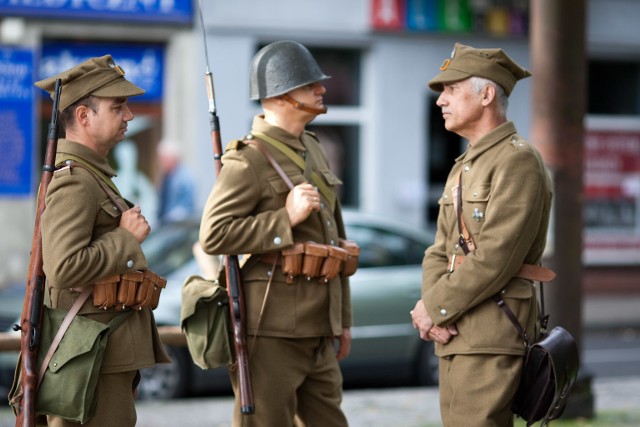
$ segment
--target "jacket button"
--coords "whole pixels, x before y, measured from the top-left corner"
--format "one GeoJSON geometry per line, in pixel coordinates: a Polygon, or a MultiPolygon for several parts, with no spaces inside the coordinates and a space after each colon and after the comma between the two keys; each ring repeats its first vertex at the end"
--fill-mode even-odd
{"type": "Polygon", "coordinates": [[[134,264],[134,261],[132,260],[128,260],[126,266],[129,268],[133,268],[134,264]]]}
{"type": "Polygon", "coordinates": [[[448,314],[446,309],[442,308],[441,310],[440,308],[440,313],[442,317],[447,316],[447,314],[448,314]]]}
{"type": "Polygon", "coordinates": [[[274,244],[279,246],[280,245],[282,244],[282,240],[281,237],[278,236],[273,239],[274,244]]]}

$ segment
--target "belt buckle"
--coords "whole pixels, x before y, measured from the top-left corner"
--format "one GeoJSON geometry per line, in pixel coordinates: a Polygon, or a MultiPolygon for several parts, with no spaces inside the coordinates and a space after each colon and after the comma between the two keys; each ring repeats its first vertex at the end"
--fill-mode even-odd
{"type": "Polygon", "coordinates": [[[458,255],[454,254],[451,258],[451,262],[449,267],[449,271],[451,274],[454,270],[456,257],[458,255]]]}

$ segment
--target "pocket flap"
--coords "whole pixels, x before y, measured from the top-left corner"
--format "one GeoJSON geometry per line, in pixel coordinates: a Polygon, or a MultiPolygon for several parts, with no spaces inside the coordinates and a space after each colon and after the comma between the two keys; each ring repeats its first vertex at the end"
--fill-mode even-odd
{"type": "Polygon", "coordinates": [[[465,202],[487,202],[490,197],[491,189],[490,185],[486,184],[481,184],[479,185],[474,185],[467,189],[463,191],[462,197],[465,202]]]}

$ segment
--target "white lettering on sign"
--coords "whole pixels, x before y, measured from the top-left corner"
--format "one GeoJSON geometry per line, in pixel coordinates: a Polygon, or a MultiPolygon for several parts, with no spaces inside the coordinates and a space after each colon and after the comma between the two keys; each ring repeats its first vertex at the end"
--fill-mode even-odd
{"type": "Polygon", "coordinates": [[[0,6],[4,3],[11,6],[24,7],[56,9],[79,10],[107,11],[112,12],[133,12],[156,11],[167,13],[173,12],[176,7],[176,0],[4,0],[0,0],[0,6]]]}

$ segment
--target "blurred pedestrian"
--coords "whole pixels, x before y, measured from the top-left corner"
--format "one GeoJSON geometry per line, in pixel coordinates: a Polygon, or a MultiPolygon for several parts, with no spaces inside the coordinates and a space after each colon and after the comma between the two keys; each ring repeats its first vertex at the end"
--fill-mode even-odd
{"type": "MultiPolygon", "coordinates": [[[[69,311],[81,295],[86,295],[85,289],[101,279],[144,270],[148,267],[141,245],[151,230],[139,207],[128,203],[119,194],[111,178],[116,174],[108,162],[109,153],[125,136],[128,122],[134,118],[128,104],[128,97],[144,94],[144,90],[126,80],[124,70],[115,64],[110,54],[90,59],[53,77],[37,82],[36,86],[53,93],[56,78],[62,81],[59,122],[66,135],[57,142],[56,169],[46,195],[46,208],[40,221],[43,250],[43,267],[47,278],[46,299],[51,307],[69,311]]],[[[124,322],[110,332],[97,386],[97,402],[94,415],[84,426],[90,427],[135,426],[134,390],[139,380],[139,369],[170,362],[161,344],[151,309],[146,306],[137,310],[125,309],[119,312],[113,307],[99,308],[90,297],[81,307],[78,315],[105,323],[118,316],[126,316],[124,322]]],[[[58,427],[81,426],[56,416],[48,416],[48,425],[58,427]]]]}
{"type": "MultiPolygon", "coordinates": [[[[233,417],[233,426],[286,426],[299,425],[331,427],[346,426],[347,421],[341,409],[342,379],[338,361],[349,354],[351,339],[351,307],[348,277],[342,277],[338,268],[323,277],[316,267],[306,273],[295,267],[285,276],[282,265],[289,265],[287,251],[295,252],[296,247],[318,249],[317,268],[327,257],[327,251],[337,248],[346,235],[336,188],[342,183],[329,169],[327,160],[315,135],[305,130],[306,125],[327,110],[322,98],[326,91],[321,81],[328,79],[305,46],[293,41],[280,41],[267,45],[253,57],[250,73],[251,100],[260,100],[264,112],[254,118],[251,133],[243,140],[231,141],[222,159],[223,165],[204,209],[200,232],[200,241],[205,252],[212,254],[251,254],[242,267],[248,338],[250,372],[256,404],[254,416],[241,415],[236,369],[230,369],[236,400],[233,417]],[[338,342],[338,348],[334,350],[334,340],[338,342]]],[[[310,266],[314,257],[301,251],[310,266]]]]}
{"type": "Polygon", "coordinates": [[[165,223],[178,221],[193,217],[196,213],[196,204],[195,200],[196,182],[193,175],[182,162],[180,151],[177,143],[165,139],[159,144],[157,153],[161,172],[160,197],[159,219],[161,223],[165,223]]]}
{"type": "Polygon", "coordinates": [[[113,151],[113,156],[118,165],[117,174],[113,179],[122,196],[133,204],[138,205],[145,211],[145,217],[152,228],[157,224],[157,214],[159,202],[159,197],[155,187],[152,182],[142,171],[138,169],[138,148],[132,140],[124,140],[117,144],[113,151]]]}
{"type": "Polygon", "coordinates": [[[530,76],[529,72],[517,64],[501,49],[482,49],[456,44],[452,56],[443,63],[438,74],[428,83],[430,88],[441,93],[436,103],[441,108],[446,129],[468,140],[468,148],[456,161],[449,175],[441,198],[435,243],[426,251],[424,259],[422,296],[411,313],[414,325],[423,339],[436,341],[435,350],[440,359],[439,376],[441,418],[445,427],[514,426],[511,405],[519,382],[525,346],[514,324],[495,300],[501,299],[525,328],[529,336],[535,338],[538,309],[534,286],[546,241],[552,197],[552,187],[539,153],[516,130],[515,125],[506,118],[508,99],[517,81],[530,76]]]}

